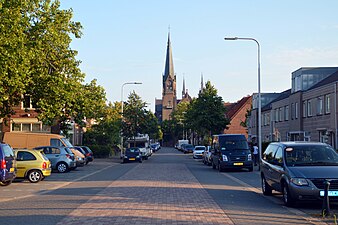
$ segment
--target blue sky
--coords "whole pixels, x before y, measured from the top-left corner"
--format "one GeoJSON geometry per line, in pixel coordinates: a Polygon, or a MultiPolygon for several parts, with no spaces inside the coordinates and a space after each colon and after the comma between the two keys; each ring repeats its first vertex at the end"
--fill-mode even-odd
{"type": "Polygon", "coordinates": [[[81,69],[85,74],[87,83],[94,78],[106,89],[108,101],[121,101],[121,87],[123,83],[133,81],[143,82],[143,85],[128,85],[124,87],[124,101],[133,89],[145,101],[150,103],[149,107],[153,112],[155,98],[161,98],[162,89],[162,75],[164,68],[167,37],[169,24],[170,29],[175,71],[177,78],[177,96],[181,98],[183,76],[190,95],[196,97],[200,87],[201,72],[205,82],[209,79],[225,102],[235,102],[248,95],[257,92],[257,45],[251,41],[223,41],[225,36],[249,37],[257,39],[261,46],[261,92],[281,92],[291,87],[291,73],[301,67],[338,66],[338,1],[334,0],[313,1],[305,0],[285,0],[281,1],[261,0],[209,0],[173,0],[169,1],[149,0],[128,0],[124,1],[112,0],[61,0],[61,7],[67,9],[72,8],[74,12],[73,20],[81,22],[84,28],[82,38],[74,40],[71,47],[79,52],[77,59],[82,60],[81,69]]]}

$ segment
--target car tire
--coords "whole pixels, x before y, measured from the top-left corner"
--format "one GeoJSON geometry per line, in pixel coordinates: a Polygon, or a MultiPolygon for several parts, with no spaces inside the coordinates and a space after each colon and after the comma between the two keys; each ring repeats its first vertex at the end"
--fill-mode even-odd
{"type": "Polygon", "coordinates": [[[36,170],[31,170],[33,171],[29,171],[27,175],[28,180],[30,180],[28,181],[32,183],[36,183],[40,181],[41,181],[41,180],[43,176],[41,172],[42,171],[36,170]]]}
{"type": "MultiPolygon", "coordinates": [[[[63,173],[68,172],[69,169],[67,164],[63,162],[61,162],[57,164],[57,169],[59,173],[63,173]]],[[[74,170],[76,168],[75,166],[74,170]]]]}
{"type": "Polygon", "coordinates": [[[7,180],[9,181],[4,181],[0,182],[0,186],[7,186],[11,184],[12,182],[12,180],[7,180]]]}
{"type": "Polygon", "coordinates": [[[261,180],[262,191],[264,195],[271,196],[272,194],[272,189],[268,183],[266,181],[265,177],[263,176],[262,175],[261,180]]]}
{"type": "Polygon", "coordinates": [[[295,200],[291,197],[289,189],[287,184],[284,181],[283,190],[283,201],[285,205],[285,206],[290,207],[294,206],[295,202],[295,200]]]}

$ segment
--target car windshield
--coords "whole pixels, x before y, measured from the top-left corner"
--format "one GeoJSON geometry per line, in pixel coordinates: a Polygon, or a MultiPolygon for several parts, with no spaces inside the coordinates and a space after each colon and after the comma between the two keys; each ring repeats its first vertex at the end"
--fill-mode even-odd
{"type": "Polygon", "coordinates": [[[139,149],[133,148],[129,149],[127,149],[126,152],[129,153],[139,153],[140,152],[139,149]]]}
{"type": "Polygon", "coordinates": [[[185,148],[188,149],[193,149],[194,147],[192,146],[194,145],[189,144],[185,145],[185,148]]]}
{"type": "Polygon", "coordinates": [[[290,147],[285,149],[285,156],[286,164],[289,166],[329,166],[331,165],[336,166],[338,165],[338,155],[331,147],[327,146],[316,146],[310,145],[312,146],[298,146],[290,147]]]}
{"type": "Polygon", "coordinates": [[[238,150],[249,150],[247,141],[243,140],[225,140],[220,143],[221,151],[238,150]]]}
{"type": "Polygon", "coordinates": [[[66,147],[73,147],[73,146],[69,141],[67,138],[61,138],[62,142],[64,143],[66,147]]]}
{"type": "Polygon", "coordinates": [[[204,151],[205,149],[205,147],[195,147],[195,150],[200,150],[204,151]]]}

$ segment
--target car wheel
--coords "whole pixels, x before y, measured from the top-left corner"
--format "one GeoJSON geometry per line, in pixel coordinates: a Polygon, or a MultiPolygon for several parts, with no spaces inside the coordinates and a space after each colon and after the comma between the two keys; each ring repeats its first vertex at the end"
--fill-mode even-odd
{"type": "Polygon", "coordinates": [[[264,195],[272,195],[272,190],[268,183],[266,181],[265,177],[263,176],[262,175],[261,180],[262,191],[264,195]]]}
{"type": "Polygon", "coordinates": [[[85,164],[86,166],[89,162],[89,161],[88,159],[85,164]]]}
{"type": "Polygon", "coordinates": [[[12,180],[8,180],[10,181],[4,181],[0,182],[0,186],[7,186],[11,184],[12,182],[12,180]]]}
{"type": "Polygon", "coordinates": [[[33,170],[31,171],[27,174],[27,176],[28,180],[32,183],[36,183],[40,181],[41,180],[43,175],[42,174],[39,170],[33,170]]]}
{"type": "Polygon", "coordinates": [[[148,156],[147,157],[146,155],[145,160],[148,160],[148,156]]]}
{"type": "Polygon", "coordinates": [[[62,162],[58,164],[57,165],[57,169],[59,173],[64,173],[68,171],[68,165],[66,163],[62,162]]]}
{"type": "Polygon", "coordinates": [[[291,197],[289,189],[287,184],[285,183],[284,182],[283,189],[283,199],[285,206],[288,206],[289,207],[294,205],[295,204],[295,200],[291,197]]]}

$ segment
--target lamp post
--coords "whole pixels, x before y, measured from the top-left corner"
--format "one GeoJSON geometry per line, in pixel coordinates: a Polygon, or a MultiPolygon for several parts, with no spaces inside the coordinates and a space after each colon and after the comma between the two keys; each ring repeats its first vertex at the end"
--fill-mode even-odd
{"type": "MultiPolygon", "coordinates": [[[[252,38],[233,37],[225,37],[224,40],[246,40],[253,41],[257,44],[258,52],[257,59],[258,57],[258,139],[259,155],[261,159],[262,153],[262,141],[261,136],[262,138],[261,129],[261,90],[260,67],[260,45],[258,41],[256,39],[252,38]]],[[[260,170],[260,167],[259,168],[260,170]]]]}
{"type": "MultiPolygon", "coordinates": [[[[125,82],[127,83],[123,83],[121,89],[121,123],[123,120],[123,108],[124,104],[123,97],[123,89],[125,85],[130,85],[135,84],[133,85],[142,84],[141,82],[125,82]]],[[[121,127],[121,155],[122,157],[123,145],[123,141],[122,126],[121,127]]]]}

